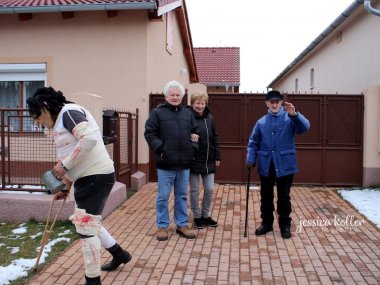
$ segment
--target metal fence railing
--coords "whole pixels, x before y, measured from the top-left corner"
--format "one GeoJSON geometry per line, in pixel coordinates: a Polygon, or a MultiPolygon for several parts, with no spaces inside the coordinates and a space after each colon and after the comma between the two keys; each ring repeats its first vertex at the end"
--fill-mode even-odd
{"type": "MultiPolygon", "coordinates": [[[[43,186],[40,179],[42,173],[54,166],[56,162],[56,154],[54,144],[52,138],[52,131],[47,129],[36,126],[26,109],[16,108],[0,108],[0,190],[15,191],[44,192],[48,191],[43,186]]],[[[117,180],[124,183],[130,188],[130,176],[137,170],[138,156],[138,145],[137,141],[138,133],[138,108],[135,114],[130,112],[118,111],[117,128],[117,139],[115,143],[106,145],[107,150],[114,161],[117,180]]]]}

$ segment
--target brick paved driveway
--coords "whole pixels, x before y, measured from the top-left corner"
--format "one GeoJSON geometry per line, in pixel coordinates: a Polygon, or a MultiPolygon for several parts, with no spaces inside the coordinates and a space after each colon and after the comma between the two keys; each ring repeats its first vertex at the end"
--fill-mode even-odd
{"type": "MultiPolygon", "coordinates": [[[[364,284],[380,284],[380,231],[347,203],[332,188],[306,187],[293,187],[292,194],[293,211],[292,239],[282,240],[277,224],[272,232],[263,237],[256,237],[253,232],[260,223],[259,204],[259,190],[250,190],[249,213],[249,229],[247,238],[243,237],[244,230],[246,199],[245,185],[216,185],[212,217],[218,220],[219,227],[199,230],[196,240],[187,240],[176,235],[173,221],[171,223],[169,241],[158,242],[155,237],[155,210],[156,184],[149,183],[105,219],[105,225],[122,246],[131,252],[133,256],[132,261],[116,271],[102,274],[102,284],[285,284],[364,284]],[[304,225],[301,229],[300,222],[304,225]]],[[[34,278],[27,284],[84,284],[84,270],[79,242],[75,242],[72,246],[59,256],[54,263],[48,265],[34,278]]],[[[111,258],[107,251],[102,251],[102,263],[111,258]]],[[[173,198],[170,203],[173,211],[173,198]]]]}

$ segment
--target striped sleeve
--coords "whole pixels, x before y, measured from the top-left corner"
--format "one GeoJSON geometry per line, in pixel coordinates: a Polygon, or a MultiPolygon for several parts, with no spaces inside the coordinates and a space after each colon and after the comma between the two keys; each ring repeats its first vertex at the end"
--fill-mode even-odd
{"type": "Polygon", "coordinates": [[[63,125],[66,129],[72,133],[72,131],[75,127],[78,124],[85,121],[87,122],[86,113],[85,115],[84,111],[82,112],[75,110],[69,110],[65,112],[64,111],[62,119],[63,121],[63,125]]]}

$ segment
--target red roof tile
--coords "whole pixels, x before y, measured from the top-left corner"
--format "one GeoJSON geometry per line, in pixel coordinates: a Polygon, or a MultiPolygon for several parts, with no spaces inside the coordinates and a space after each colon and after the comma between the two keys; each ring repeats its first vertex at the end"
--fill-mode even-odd
{"type": "Polygon", "coordinates": [[[214,48],[194,48],[194,53],[197,70],[199,78],[199,82],[209,86],[223,86],[227,83],[231,86],[240,86],[240,47],[216,47],[214,48]]]}
{"type": "Polygon", "coordinates": [[[105,4],[122,4],[151,3],[155,3],[155,0],[0,0],[0,7],[34,7],[43,6],[41,7],[50,6],[69,5],[76,6],[74,5],[105,4]]]}

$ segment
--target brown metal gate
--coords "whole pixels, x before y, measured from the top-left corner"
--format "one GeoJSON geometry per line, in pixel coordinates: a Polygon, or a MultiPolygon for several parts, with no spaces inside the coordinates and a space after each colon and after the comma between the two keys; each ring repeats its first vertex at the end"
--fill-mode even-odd
{"type": "Polygon", "coordinates": [[[110,155],[114,162],[115,169],[115,173],[117,181],[125,184],[129,189],[131,186],[131,175],[137,171],[138,159],[138,109],[136,109],[136,113],[110,108],[109,110],[117,111],[116,135],[117,139],[114,143],[106,145],[106,147],[110,155]]]}
{"type": "Polygon", "coordinates": [[[349,186],[362,185],[363,173],[363,128],[364,106],[364,95],[290,95],[288,99],[308,117],[311,123],[311,128],[309,132],[298,137],[297,142],[297,148],[300,171],[295,178],[295,183],[330,185],[345,185],[349,186]]]}
{"type": "MultiPolygon", "coordinates": [[[[363,159],[363,113],[364,107],[363,95],[310,95],[285,95],[285,100],[292,102],[300,112],[310,120],[311,127],[308,133],[297,136],[297,153],[300,171],[295,177],[294,184],[321,185],[331,186],[336,185],[342,185],[349,186],[362,185],[363,159]]],[[[256,121],[266,113],[267,109],[264,100],[264,94],[227,94],[210,94],[209,107],[214,117],[219,135],[222,154],[222,162],[216,173],[216,181],[222,183],[241,183],[246,181],[247,173],[245,167],[246,148],[249,136],[256,121]]],[[[163,101],[163,94],[151,94],[151,109],[159,102],[163,101]]],[[[156,173],[151,156],[150,159],[150,181],[156,181],[156,173]]],[[[258,183],[258,177],[255,169],[254,181],[258,183]]]]}

